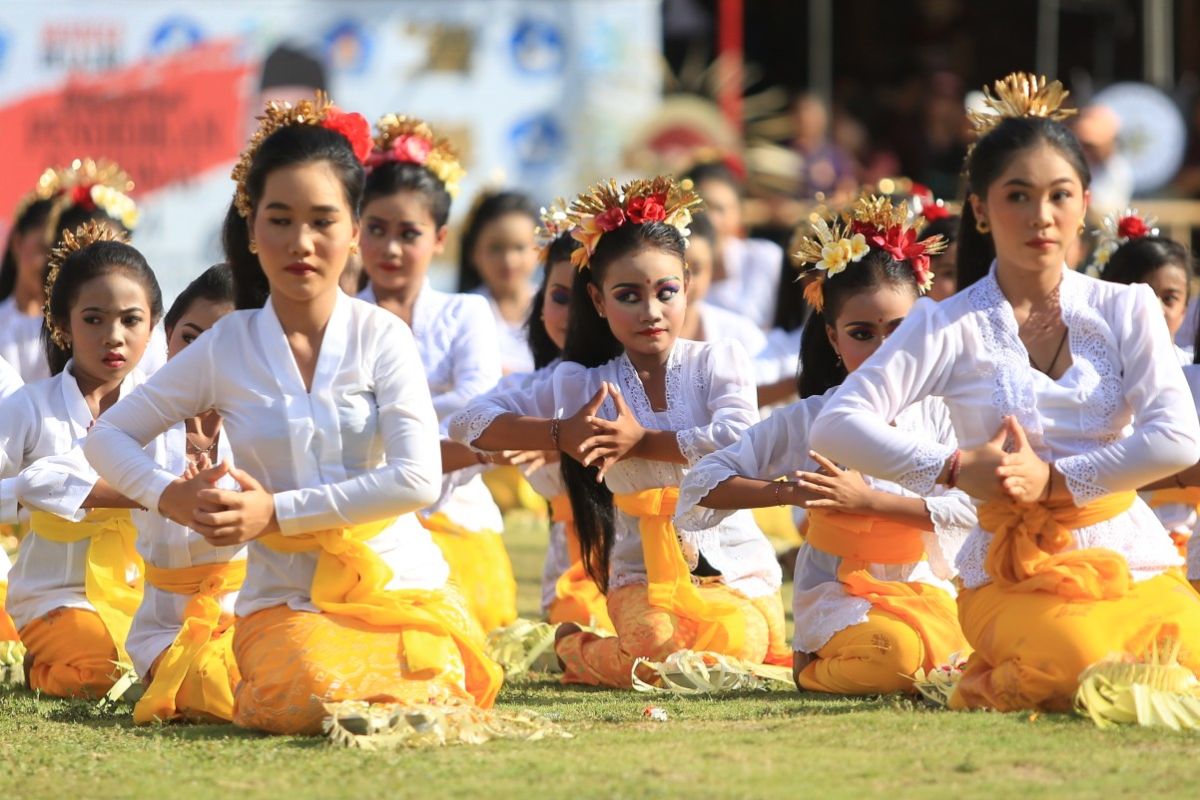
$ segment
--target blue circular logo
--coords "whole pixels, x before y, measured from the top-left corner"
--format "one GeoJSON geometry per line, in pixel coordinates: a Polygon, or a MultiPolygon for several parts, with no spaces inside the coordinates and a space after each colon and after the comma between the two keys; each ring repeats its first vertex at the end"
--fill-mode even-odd
{"type": "Polygon", "coordinates": [[[561,161],[565,147],[565,134],[561,125],[555,117],[547,113],[541,113],[524,119],[516,123],[509,131],[508,139],[510,150],[516,157],[522,170],[526,172],[536,172],[548,169],[561,161]]]}
{"type": "Polygon", "coordinates": [[[355,19],[344,19],[331,27],[323,38],[323,48],[326,63],[335,69],[353,74],[361,74],[367,69],[372,53],[372,43],[369,34],[355,19]]]}
{"type": "Polygon", "coordinates": [[[203,28],[196,21],[181,15],[175,15],[167,18],[156,27],[151,36],[149,47],[150,53],[154,55],[162,55],[181,52],[193,48],[199,44],[206,38],[203,28]]]}
{"type": "Polygon", "coordinates": [[[565,62],[565,49],[562,35],[557,27],[551,22],[534,18],[524,18],[517,23],[511,38],[511,54],[518,71],[528,75],[555,75],[563,70],[565,62]]]}

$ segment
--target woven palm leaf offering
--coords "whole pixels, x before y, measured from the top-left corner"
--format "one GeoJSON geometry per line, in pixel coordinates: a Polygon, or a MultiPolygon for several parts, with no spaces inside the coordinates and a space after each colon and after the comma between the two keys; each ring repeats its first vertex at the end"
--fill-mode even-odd
{"type": "Polygon", "coordinates": [[[549,738],[572,738],[571,734],[553,722],[533,712],[521,711],[484,710],[468,704],[367,703],[360,700],[324,704],[327,716],[322,724],[331,744],[366,750],[386,750],[437,747],[455,744],[481,744],[496,738],[531,742],[549,738]]]}
{"type": "Polygon", "coordinates": [[[667,694],[683,696],[708,695],[751,690],[765,691],[781,687],[791,689],[793,684],[791,671],[785,667],[763,664],[752,664],[723,654],[704,651],[679,650],[673,653],[660,663],[642,658],[635,661],[632,670],[633,688],[637,691],[655,694],[667,694]]]}
{"type": "Polygon", "coordinates": [[[1160,646],[1156,643],[1143,658],[1112,657],[1093,664],[1080,675],[1080,684],[1075,697],[1076,712],[1091,719],[1099,728],[1108,729],[1120,724],[1135,724],[1147,727],[1166,727],[1176,731],[1200,729],[1200,681],[1193,672],[1178,662],[1180,644],[1176,641],[1160,646]]]}

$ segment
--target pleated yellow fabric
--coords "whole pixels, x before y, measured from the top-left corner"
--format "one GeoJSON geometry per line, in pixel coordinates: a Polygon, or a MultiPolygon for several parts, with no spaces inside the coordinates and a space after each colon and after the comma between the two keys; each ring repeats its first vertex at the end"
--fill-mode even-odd
{"type": "MultiPolygon", "coordinates": [[[[200,667],[201,654],[217,633],[223,632],[220,597],[241,588],[246,572],[246,561],[205,564],[184,568],[169,569],[146,564],[146,582],[159,590],[190,597],[180,630],[170,647],[157,659],[152,682],[134,708],[134,723],[139,724],[176,719],[179,715],[176,698],[189,673],[200,667]]],[[[189,709],[227,720],[232,719],[233,695],[229,674],[215,674],[221,683],[212,690],[198,692],[204,698],[213,697],[214,707],[189,709]]]]}
{"type": "Polygon", "coordinates": [[[462,593],[471,611],[485,633],[510,624],[516,620],[516,583],[510,560],[501,535],[492,531],[470,531],[456,524],[440,512],[424,517],[418,517],[440,549],[450,568],[450,577],[462,593]]]}
{"type": "Polygon", "coordinates": [[[71,543],[89,540],[85,573],[85,595],[101,619],[117,649],[121,662],[128,662],[125,644],[133,617],[142,599],[143,585],[141,574],[143,562],[135,547],[136,529],[127,510],[92,510],[81,522],[70,522],[52,514],[36,511],[31,514],[30,531],[43,538],[60,543],[71,543]],[[131,583],[128,576],[135,569],[140,577],[131,583]]]}
{"type": "Polygon", "coordinates": [[[584,568],[577,531],[569,498],[564,494],[552,499],[551,504],[552,521],[563,525],[570,565],[558,579],[555,588],[555,598],[550,607],[548,616],[550,622],[556,624],[570,622],[611,631],[613,626],[607,610],[606,598],[584,568]]]}

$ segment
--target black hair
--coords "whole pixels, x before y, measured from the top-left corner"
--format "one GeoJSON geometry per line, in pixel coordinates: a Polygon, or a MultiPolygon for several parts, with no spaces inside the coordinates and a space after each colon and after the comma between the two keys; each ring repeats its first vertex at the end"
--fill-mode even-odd
{"type": "MultiPolygon", "coordinates": [[[[623,347],[613,334],[606,320],[599,316],[588,290],[589,285],[601,287],[608,267],[617,260],[645,249],[657,249],[684,259],[685,239],[678,229],[662,221],[642,224],[626,224],[601,237],[587,267],[576,272],[572,287],[567,335],[562,358],[591,368],[599,366],[622,354],[623,347]]],[[[612,494],[605,484],[597,482],[597,467],[584,467],[572,458],[566,457],[561,460],[561,471],[575,518],[584,568],[602,590],[607,590],[610,553],[614,539],[612,494]]]]}
{"type": "Polygon", "coordinates": [[[800,280],[796,269],[786,252],[781,259],[779,284],[772,326],[790,333],[803,326],[812,314],[813,310],[804,297],[804,282],[800,280]]]}
{"type": "MultiPolygon", "coordinates": [[[[253,156],[245,181],[245,187],[252,208],[257,208],[269,173],[281,168],[322,161],[329,163],[341,184],[347,204],[353,217],[357,219],[363,190],[364,172],[346,136],[318,125],[294,124],[278,129],[263,141],[253,156]]],[[[250,221],[239,214],[235,204],[231,203],[224,222],[222,238],[226,261],[232,269],[235,291],[235,305],[238,309],[262,308],[269,294],[269,285],[257,255],[250,251],[250,221]]]]}
{"type": "Polygon", "coordinates": [[[684,178],[690,179],[697,188],[701,183],[711,181],[723,183],[731,188],[740,196],[742,192],[742,185],[734,173],[725,163],[718,161],[700,163],[692,167],[684,178]]]}
{"type": "Polygon", "coordinates": [[[263,62],[259,83],[261,92],[279,86],[287,87],[297,86],[321,90],[327,89],[326,74],[324,64],[318,59],[298,48],[284,44],[276,47],[269,53],[263,62]]]}
{"type": "Polygon", "coordinates": [[[480,235],[486,226],[498,219],[511,214],[517,214],[527,217],[536,226],[539,220],[537,210],[528,196],[517,191],[502,191],[483,195],[476,204],[461,234],[459,254],[458,292],[469,292],[482,285],[482,278],[474,261],[474,251],[480,235]]]}
{"type": "Polygon", "coordinates": [[[436,228],[440,229],[446,225],[449,219],[452,198],[444,182],[425,166],[409,162],[387,161],[371,170],[366,179],[362,203],[363,209],[371,202],[381,197],[386,197],[402,192],[413,192],[423,197],[436,228]]]}
{"type": "Polygon", "coordinates": [[[979,139],[967,157],[965,165],[966,194],[959,226],[957,258],[958,289],[966,288],[986,275],[995,256],[994,244],[990,235],[980,233],[976,227],[977,221],[970,200],[972,194],[984,199],[990,185],[998,179],[1016,154],[1041,144],[1047,144],[1055,148],[1076,172],[1084,190],[1090,186],[1091,174],[1079,142],[1069,128],[1057,121],[1042,117],[1011,117],[1003,120],[991,131],[979,139]]]}
{"type": "Polygon", "coordinates": [[[209,267],[189,284],[176,298],[163,318],[164,329],[169,335],[179,321],[196,301],[203,300],[214,303],[234,303],[234,284],[231,267],[227,264],[221,263],[209,267]]]}
{"type": "Polygon", "coordinates": [[[1100,276],[1103,280],[1124,284],[1143,283],[1150,274],[1165,266],[1177,266],[1185,272],[1190,296],[1190,280],[1193,274],[1192,260],[1186,247],[1170,238],[1159,236],[1148,236],[1128,241],[1118,247],[1111,255],[1100,276]]]}
{"type": "Polygon", "coordinates": [[[702,211],[694,214],[688,226],[690,232],[689,241],[693,241],[697,238],[703,239],[710,244],[715,257],[717,254],[717,245],[718,243],[716,231],[709,217],[702,211]]]}
{"type": "Polygon", "coordinates": [[[918,237],[918,241],[924,241],[936,235],[941,235],[947,246],[957,241],[960,221],[958,215],[950,215],[930,222],[922,228],[918,237]]]}
{"type": "Polygon", "coordinates": [[[535,369],[541,369],[561,356],[561,351],[546,331],[542,316],[550,273],[553,267],[561,263],[570,262],[571,256],[578,244],[568,233],[559,236],[552,241],[547,249],[542,281],[532,300],[529,314],[525,325],[528,345],[533,356],[535,369]]]}
{"type": "MultiPolygon", "coordinates": [[[[147,293],[152,328],[162,316],[163,306],[161,290],[154,274],[144,257],[138,250],[127,243],[103,240],[91,243],[71,253],[63,260],[49,295],[49,315],[62,330],[68,330],[71,308],[84,284],[93,279],[115,272],[121,272],[139,282],[147,293]]],[[[64,369],[72,354],[70,349],[61,347],[53,340],[48,320],[44,320],[41,335],[51,374],[56,375],[64,369]]]]}
{"type": "Polygon", "coordinates": [[[53,200],[49,199],[35,200],[15,219],[9,233],[0,267],[0,301],[7,299],[16,289],[18,266],[14,249],[16,236],[23,236],[33,232],[44,232],[52,210],[53,200]]]}
{"type": "Polygon", "coordinates": [[[844,381],[847,375],[846,369],[829,339],[826,326],[833,325],[847,300],[852,297],[885,285],[908,288],[915,298],[919,294],[914,272],[907,262],[897,261],[884,251],[873,249],[859,262],[824,281],[823,289],[824,307],[822,312],[813,312],[803,330],[801,341],[801,363],[797,386],[800,398],[823,394],[844,381]]]}

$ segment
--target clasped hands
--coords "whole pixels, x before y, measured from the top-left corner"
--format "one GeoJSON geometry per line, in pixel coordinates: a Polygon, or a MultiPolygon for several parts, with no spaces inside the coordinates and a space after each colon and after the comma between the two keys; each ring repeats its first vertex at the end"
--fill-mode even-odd
{"type": "Polygon", "coordinates": [[[560,425],[558,442],[561,451],[585,466],[594,466],[598,468],[597,481],[602,482],[608,470],[615,464],[629,455],[642,440],[646,432],[627,405],[619,389],[614,385],[604,382],[590,400],[572,416],[563,419],[560,425]],[[597,416],[600,407],[609,397],[613,401],[617,414],[616,419],[610,421],[597,416]]]}
{"type": "Polygon", "coordinates": [[[1012,415],[1004,418],[999,429],[991,439],[979,447],[961,452],[959,469],[956,486],[973,497],[984,502],[1005,502],[1034,503],[1045,499],[1051,490],[1052,467],[1034,451],[1021,424],[1012,415]]]}
{"type": "Polygon", "coordinates": [[[275,515],[274,496],[249,474],[224,460],[215,466],[204,454],[196,465],[190,464],[182,476],[169,485],[160,496],[158,511],[162,515],[201,534],[211,544],[218,547],[238,545],[279,530],[275,515]],[[228,475],[239,484],[240,490],[217,489],[216,483],[228,475]]]}

